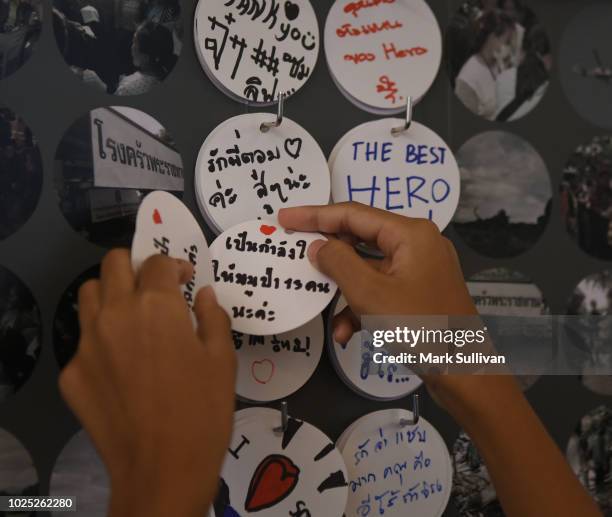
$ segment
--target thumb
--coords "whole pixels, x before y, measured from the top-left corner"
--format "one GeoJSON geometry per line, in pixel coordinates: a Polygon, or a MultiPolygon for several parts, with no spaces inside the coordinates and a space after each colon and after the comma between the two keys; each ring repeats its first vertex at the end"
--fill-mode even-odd
{"type": "Polygon", "coordinates": [[[326,240],[315,240],[310,246],[308,252],[309,259],[317,269],[334,280],[346,298],[350,306],[358,312],[363,312],[363,308],[367,305],[374,288],[379,284],[379,273],[361,257],[357,253],[353,247],[345,242],[335,239],[326,240]]]}
{"type": "Polygon", "coordinates": [[[222,307],[218,303],[214,290],[212,286],[207,286],[200,290],[197,295],[194,310],[198,325],[197,335],[209,352],[215,356],[234,356],[234,350],[229,317],[222,307]]]}

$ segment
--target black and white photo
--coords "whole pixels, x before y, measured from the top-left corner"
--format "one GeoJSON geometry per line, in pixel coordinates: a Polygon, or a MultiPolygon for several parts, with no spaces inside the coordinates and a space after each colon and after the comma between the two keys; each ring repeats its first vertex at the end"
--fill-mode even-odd
{"type": "Polygon", "coordinates": [[[43,9],[41,0],[0,0],[0,79],[6,78],[17,71],[28,62],[34,51],[42,29],[43,9]]]}

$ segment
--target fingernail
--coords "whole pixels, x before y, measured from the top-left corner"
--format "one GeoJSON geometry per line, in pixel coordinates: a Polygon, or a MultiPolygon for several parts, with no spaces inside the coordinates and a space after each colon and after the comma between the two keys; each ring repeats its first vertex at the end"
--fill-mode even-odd
{"type": "Polygon", "coordinates": [[[213,286],[209,285],[210,286],[206,286],[200,291],[204,294],[203,295],[209,302],[213,302],[217,303],[217,298],[213,286]]]}
{"type": "Polygon", "coordinates": [[[308,249],[307,254],[310,261],[314,264],[316,264],[319,251],[328,243],[328,241],[322,240],[316,240],[311,243],[308,249]]]}

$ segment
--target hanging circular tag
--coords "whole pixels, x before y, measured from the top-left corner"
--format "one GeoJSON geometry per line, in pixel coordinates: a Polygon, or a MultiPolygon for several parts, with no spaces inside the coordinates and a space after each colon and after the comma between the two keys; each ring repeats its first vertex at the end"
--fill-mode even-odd
{"type": "Polygon", "coordinates": [[[250,402],[269,402],[287,397],[299,390],[313,375],[321,359],[324,340],[323,318],[319,315],[307,324],[293,331],[282,334],[262,337],[234,333],[234,340],[238,361],[238,368],[236,392],[239,397],[250,402]]]}
{"type": "Polygon", "coordinates": [[[335,283],[316,269],[307,257],[307,250],[310,244],[316,240],[326,239],[322,235],[314,233],[296,233],[287,231],[273,221],[251,221],[235,226],[218,237],[210,247],[217,298],[231,318],[233,330],[252,335],[271,335],[291,331],[305,324],[321,313],[334,297],[337,287],[335,283]]]}
{"type": "Polygon", "coordinates": [[[339,517],[343,514],[347,498],[346,468],[340,454],[328,437],[310,424],[291,418],[284,433],[273,430],[281,425],[281,414],[274,409],[254,408],[236,412],[234,431],[221,474],[220,489],[213,507],[215,516],[242,515],[256,512],[262,517],[285,515],[320,515],[339,517]]]}
{"type": "Polygon", "coordinates": [[[208,0],[200,0],[196,8],[194,32],[196,51],[206,73],[216,86],[237,100],[251,104],[269,105],[275,103],[280,92],[290,96],[305,84],[315,67],[319,49],[319,26],[310,0],[272,0],[260,2],[230,0],[223,2],[208,0]]]}
{"type": "Polygon", "coordinates": [[[263,113],[236,116],[221,124],[208,137],[201,148],[196,167],[196,195],[200,209],[212,228],[219,232],[226,230],[239,223],[257,218],[273,219],[279,208],[309,205],[324,205],[329,202],[330,194],[329,170],[324,154],[315,140],[305,129],[285,117],[280,126],[265,132],[261,130],[262,124],[271,121],[272,115],[263,113]]]}
{"type": "Polygon", "coordinates": [[[451,220],[458,205],[460,190],[460,175],[457,163],[451,150],[439,136],[423,125],[413,121],[409,129],[396,136],[391,136],[392,129],[403,126],[406,122],[398,119],[384,119],[359,125],[345,135],[333,150],[329,164],[331,170],[333,202],[355,201],[409,217],[433,220],[442,232],[451,220]]]}
{"type": "Polygon", "coordinates": [[[389,517],[411,515],[438,517],[443,514],[450,496],[452,480],[452,468],[449,453],[441,436],[431,424],[421,418],[416,426],[402,426],[400,422],[404,419],[410,420],[413,413],[400,409],[391,409],[368,414],[354,423],[344,435],[341,451],[347,466],[349,489],[349,497],[345,513],[345,517],[357,517],[365,515],[384,514],[389,517]]]}
{"type": "MultiPolygon", "coordinates": [[[[354,334],[350,341],[345,345],[335,342],[332,337],[329,341],[329,350],[333,365],[339,376],[353,391],[366,398],[377,400],[395,400],[405,397],[421,386],[422,380],[402,365],[390,364],[376,364],[373,359],[374,353],[384,353],[384,349],[377,349],[373,347],[370,334],[365,330],[354,334]]],[[[342,295],[337,302],[334,312],[335,316],[348,306],[345,299],[342,295]]]]}
{"type": "Polygon", "coordinates": [[[325,51],[330,73],[344,95],[352,102],[364,110],[378,114],[398,113],[404,109],[408,95],[416,101],[420,100],[430,88],[439,70],[442,54],[442,38],[440,28],[432,11],[424,0],[388,0],[373,2],[353,2],[345,0],[336,0],[329,13],[325,27],[325,51]]]}

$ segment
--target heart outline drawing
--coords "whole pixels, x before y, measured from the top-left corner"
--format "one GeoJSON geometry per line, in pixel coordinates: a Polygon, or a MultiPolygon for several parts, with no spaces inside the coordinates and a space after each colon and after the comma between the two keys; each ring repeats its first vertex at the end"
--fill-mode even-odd
{"type": "Polygon", "coordinates": [[[296,159],[300,157],[302,147],[303,143],[302,138],[298,137],[294,138],[286,138],[284,146],[286,152],[291,158],[296,159]]]}
{"type": "Polygon", "coordinates": [[[293,461],[285,456],[277,454],[272,454],[263,459],[256,469],[251,480],[247,494],[245,504],[245,510],[248,512],[257,512],[274,506],[288,497],[293,491],[299,482],[300,470],[293,462],[293,461]]]}
{"type": "Polygon", "coordinates": [[[274,376],[275,370],[275,364],[271,360],[267,359],[253,361],[251,368],[251,373],[254,380],[259,384],[263,385],[267,384],[271,381],[274,376]],[[261,375],[262,372],[261,369],[267,366],[269,367],[269,372],[264,372],[268,375],[261,375]]]}

